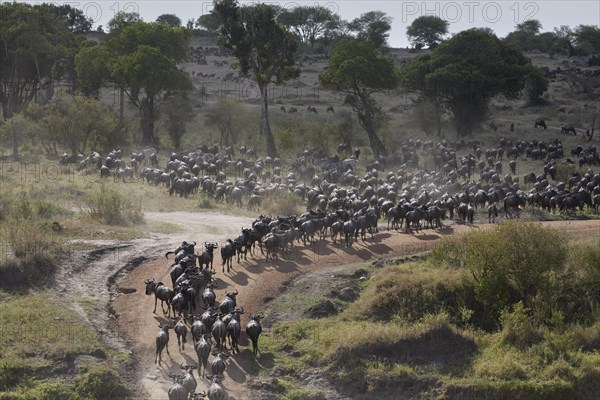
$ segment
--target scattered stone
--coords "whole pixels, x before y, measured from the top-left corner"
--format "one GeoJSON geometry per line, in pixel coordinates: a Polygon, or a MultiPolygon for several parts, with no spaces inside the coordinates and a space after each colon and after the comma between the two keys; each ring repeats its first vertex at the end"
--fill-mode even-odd
{"type": "Polygon", "coordinates": [[[359,278],[366,277],[368,274],[368,272],[364,269],[361,268],[361,269],[356,270],[353,275],[354,278],[359,278]]]}
{"type": "Polygon", "coordinates": [[[385,259],[384,259],[381,258],[376,261],[373,262],[371,266],[373,268],[382,268],[386,266],[387,262],[385,259]]]}
{"type": "Polygon", "coordinates": [[[146,378],[152,380],[157,380],[158,378],[158,376],[150,374],[148,374],[147,373],[146,378]]]}
{"type": "Polygon", "coordinates": [[[90,353],[91,356],[102,359],[106,359],[106,353],[101,349],[97,349],[90,353]]]}
{"type": "Polygon", "coordinates": [[[350,287],[344,287],[340,292],[338,298],[343,301],[347,301],[347,302],[356,300],[358,297],[358,295],[354,289],[350,287]]]}
{"type": "Polygon", "coordinates": [[[338,309],[332,301],[327,299],[320,302],[309,308],[305,313],[311,318],[321,318],[330,316],[338,314],[338,309]]]}

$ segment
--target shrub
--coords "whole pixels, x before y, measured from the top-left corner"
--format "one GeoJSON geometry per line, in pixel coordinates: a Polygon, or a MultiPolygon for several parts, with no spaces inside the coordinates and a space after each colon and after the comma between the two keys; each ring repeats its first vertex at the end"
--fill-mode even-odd
{"type": "Polygon", "coordinates": [[[130,395],[128,390],[124,385],[120,378],[113,370],[106,366],[99,366],[90,369],[80,378],[76,382],[74,388],[76,393],[82,398],[99,399],[127,399],[130,395]]]}
{"type": "Polygon", "coordinates": [[[302,199],[296,194],[283,190],[278,190],[270,194],[263,199],[261,208],[267,215],[280,216],[297,215],[303,204],[302,199]]]}
{"type": "Polygon", "coordinates": [[[464,237],[443,242],[440,247],[433,252],[433,259],[451,266],[468,269],[475,279],[476,298],[485,306],[486,313],[483,317],[484,326],[493,327],[497,324],[501,311],[508,308],[520,301],[532,311],[532,315],[539,319],[550,318],[545,303],[551,302],[553,285],[556,281],[555,277],[563,271],[568,249],[566,237],[559,231],[544,227],[540,224],[526,223],[519,223],[511,221],[489,230],[469,233],[464,237]]]}
{"type": "Polygon", "coordinates": [[[510,311],[506,309],[501,312],[500,321],[502,328],[501,337],[503,342],[511,344],[520,347],[526,347],[532,344],[540,342],[544,336],[531,316],[531,311],[524,307],[522,302],[518,302],[510,311]]]}
{"type": "Polygon", "coordinates": [[[130,199],[120,194],[114,190],[108,188],[103,184],[101,189],[87,197],[87,204],[89,211],[91,217],[108,225],[122,225],[139,224],[143,223],[143,214],[141,211],[141,204],[136,204],[130,199]]]}

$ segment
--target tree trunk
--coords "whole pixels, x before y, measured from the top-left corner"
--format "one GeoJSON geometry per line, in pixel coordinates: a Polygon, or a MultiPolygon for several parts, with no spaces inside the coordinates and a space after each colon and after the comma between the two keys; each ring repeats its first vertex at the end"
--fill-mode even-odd
{"type": "Polygon", "coordinates": [[[370,146],[374,154],[375,159],[377,159],[381,156],[387,157],[387,151],[384,145],[373,128],[365,128],[369,139],[370,146]]]}
{"type": "Polygon", "coordinates": [[[146,98],[143,103],[144,103],[140,109],[141,116],[141,120],[142,140],[144,145],[154,146],[158,143],[155,143],[154,131],[155,117],[155,112],[154,107],[153,98],[146,98]]]}
{"type": "Polygon", "coordinates": [[[261,134],[265,137],[267,148],[267,155],[273,158],[277,156],[277,152],[275,143],[273,135],[270,126],[268,115],[268,84],[258,85],[261,93],[261,134]]]}
{"type": "Polygon", "coordinates": [[[123,125],[124,121],[124,110],[125,92],[123,88],[121,88],[123,87],[119,88],[120,95],[119,114],[119,120],[121,125],[123,125]]]}
{"type": "Polygon", "coordinates": [[[11,131],[12,131],[13,157],[14,161],[19,161],[19,152],[18,148],[19,146],[18,141],[18,137],[14,124],[13,125],[11,131]]]}

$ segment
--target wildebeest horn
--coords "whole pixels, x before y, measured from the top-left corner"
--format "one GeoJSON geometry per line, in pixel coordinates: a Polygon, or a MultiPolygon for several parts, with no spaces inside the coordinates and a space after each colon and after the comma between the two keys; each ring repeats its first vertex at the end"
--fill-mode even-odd
{"type": "Polygon", "coordinates": [[[235,288],[235,293],[233,294],[238,295],[239,293],[237,289],[236,289],[235,288]]]}
{"type": "Polygon", "coordinates": [[[194,242],[194,246],[198,244],[194,241],[193,244],[194,242]]]}
{"type": "Polygon", "coordinates": [[[243,307],[239,307],[241,308],[237,310],[242,314],[245,313],[243,307]]]}
{"type": "Polygon", "coordinates": [[[261,313],[257,315],[259,318],[264,319],[264,317],[265,319],[264,314],[261,313]]]}

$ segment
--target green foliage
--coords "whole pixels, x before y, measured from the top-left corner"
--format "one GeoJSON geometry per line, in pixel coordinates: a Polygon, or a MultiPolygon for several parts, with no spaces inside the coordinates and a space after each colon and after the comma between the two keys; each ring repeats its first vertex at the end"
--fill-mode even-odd
{"type": "Polygon", "coordinates": [[[91,369],[78,379],[73,388],[80,398],[85,399],[126,399],[130,397],[130,393],[114,370],[105,366],[102,366],[91,369]]]}
{"type": "Polygon", "coordinates": [[[55,101],[40,107],[30,107],[27,114],[39,127],[36,137],[43,146],[48,154],[58,155],[57,148],[67,149],[73,154],[86,154],[91,149],[100,151],[117,147],[125,142],[116,116],[107,106],[96,100],[77,95],[72,98],[61,97],[55,101]]]}
{"type": "Polygon", "coordinates": [[[348,30],[356,33],[356,38],[361,41],[369,41],[377,49],[384,50],[387,46],[387,41],[391,27],[392,18],[386,15],[385,12],[379,11],[370,11],[351,21],[347,26],[348,30]]]}
{"type": "Polygon", "coordinates": [[[486,307],[482,323],[492,327],[498,319],[501,311],[509,308],[520,301],[528,308],[532,308],[536,322],[543,323],[551,316],[546,305],[556,305],[553,293],[557,278],[563,271],[567,253],[566,240],[560,232],[537,224],[517,223],[512,222],[500,225],[493,229],[467,234],[464,238],[444,241],[433,252],[434,260],[443,262],[452,267],[465,268],[473,275],[475,282],[476,298],[486,307]]]}
{"type": "Polygon", "coordinates": [[[334,31],[338,29],[341,22],[341,18],[328,7],[318,6],[298,6],[291,9],[284,9],[282,13],[276,19],[281,23],[289,27],[298,37],[303,43],[308,44],[313,48],[317,39],[328,39],[334,31]]]}
{"type": "Polygon", "coordinates": [[[510,312],[507,308],[501,312],[500,318],[500,322],[502,326],[502,332],[501,337],[503,342],[515,345],[521,347],[526,347],[539,342],[543,339],[543,333],[528,309],[524,307],[521,301],[512,307],[510,312]]]}
{"type": "Polygon", "coordinates": [[[50,82],[64,80],[71,83],[74,76],[74,56],[78,49],[87,45],[86,37],[75,35],[72,31],[86,30],[89,22],[80,11],[68,6],[56,6],[48,4],[35,5],[3,2],[0,6],[0,34],[3,50],[0,56],[0,96],[2,100],[3,118],[8,119],[17,114],[36,97],[38,101],[49,101],[52,95],[50,82]]]}
{"type": "Polygon", "coordinates": [[[469,29],[461,32],[439,45],[429,54],[421,55],[400,69],[402,84],[407,89],[416,91],[423,97],[441,105],[452,113],[457,132],[462,135],[470,134],[486,120],[489,100],[493,97],[500,94],[512,99],[519,96],[532,72],[532,62],[518,50],[504,43],[494,35],[479,29],[469,29]]]}
{"type": "Polygon", "coordinates": [[[165,24],[173,28],[181,27],[182,23],[182,22],[180,18],[173,14],[161,14],[158,18],[157,16],[156,22],[163,24],[165,24]]]}
{"type": "Polygon", "coordinates": [[[223,98],[209,108],[206,114],[205,124],[209,127],[216,128],[220,134],[219,141],[220,145],[228,146],[237,144],[244,131],[251,127],[247,122],[248,115],[239,102],[230,98],[223,98]]]}
{"type": "Polygon", "coordinates": [[[549,84],[548,80],[544,77],[544,73],[540,68],[532,67],[524,90],[528,99],[530,105],[537,104],[543,101],[543,94],[548,90],[549,84]]]}
{"type": "Polygon", "coordinates": [[[414,322],[429,314],[447,313],[455,323],[468,323],[470,318],[465,319],[469,309],[478,308],[476,301],[472,278],[465,270],[441,270],[437,268],[426,269],[417,274],[414,270],[415,265],[409,264],[400,266],[388,268],[377,275],[363,294],[363,300],[352,304],[348,308],[347,313],[355,318],[364,316],[371,320],[388,321],[398,318],[405,321],[414,322]]]}
{"type": "Polygon", "coordinates": [[[415,47],[419,49],[425,46],[429,47],[430,49],[435,47],[443,40],[443,36],[447,34],[449,23],[437,16],[429,15],[425,15],[415,19],[407,28],[406,32],[410,42],[415,47]]]}
{"type": "Polygon", "coordinates": [[[370,41],[359,41],[352,39],[342,39],[336,45],[330,58],[327,71],[319,75],[319,82],[324,87],[347,94],[347,100],[351,104],[360,124],[366,132],[372,149],[375,156],[387,155],[387,150],[377,135],[377,131],[386,119],[386,115],[373,98],[375,93],[393,89],[399,84],[399,75],[391,60],[379,53],[370,41]]]}
{"type": "Polygon", "coordinates": [[[124,196],[111,188],[107,187],[103,184],[101,188],[88,196],[86,203],[91,217],[108,225],[122,225],[139,224],[143,223],[143,214],[141,210],[141,203],[124,196]]]}
{"type": "Polygon", "coordinates": [[[576,44],[579,49],[583,54],[587,54],[600,53],[600,29],[598,26],[590,25],[579,25],[574,30],[573,34],[576,44]]]}
{"type": "Polygon", "coordinates": [[[177,64],[186,58],[192,34],[188,29],[160,23],[146,23],[140,20],[139,15],[135,13],[119,13],[109,23],[110,33],[102,44],[79,54],[76,59],[78,78],[85,94],[95,96],[101,84],[112,82],[122,89],[139,112],[144,144],[155,144],[154,125],[159,116],[158,109],[163,94],[170,93],[184,93],[192,89],[192,84],[188,76],[177,64]],[[97,56],[102,56],[104,61],[97,61],[97,56]]]}
{"type": "Polygon", "coordinates": [[[192,120],[194,116],[193,110],[189,98],[180,95],[166,98],[161,105],[161,111],[165,117],[163,123],[176,150],[180,150],[183,136],[186,132],[186,124],[192,120]]]}
{"type": "Polygon", "coordinates": [[[267,154],[272,157],[277,157],[277,150],[271,129],[268,114],[268,95],[267,88],[270,83],[280,84],[288,80],[299,76],[300,70],[295,61],[294,54],[297,48],[297,41],[294,35],[276,21],[276,10],[273,6],[266,4],[259,4],[247,6],[242,9],[236,0],[215,0],[214,9],[220,20],[219,43],[232,51],[237,59],[241,73],[250,74],[256,81],[261,94],[261,132],[266,141],[267,154]]]}

